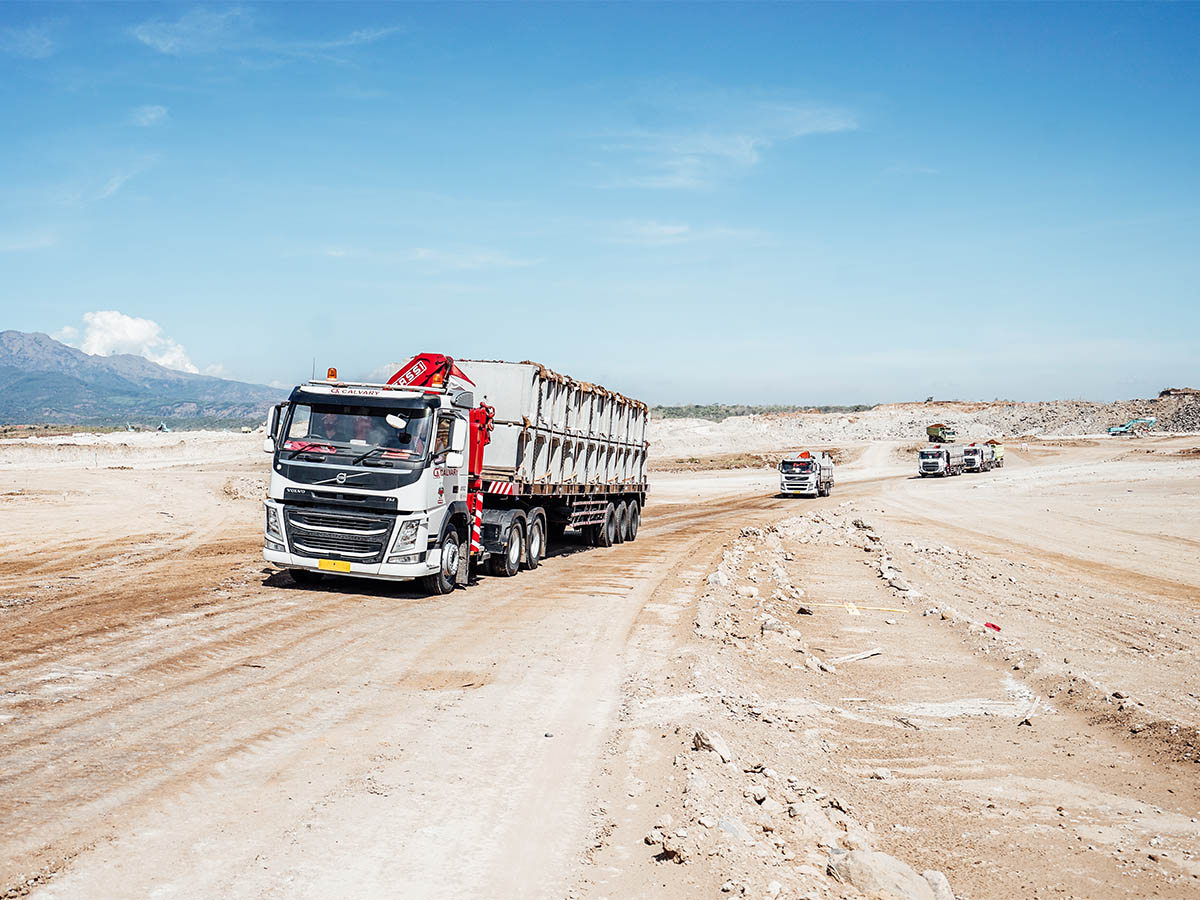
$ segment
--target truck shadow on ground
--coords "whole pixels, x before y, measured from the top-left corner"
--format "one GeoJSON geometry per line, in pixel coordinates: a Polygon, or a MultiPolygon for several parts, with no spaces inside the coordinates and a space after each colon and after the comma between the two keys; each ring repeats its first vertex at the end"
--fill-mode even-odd
{"type": "MultiPolygon", "coordinates": [[[[261,569],[262,577],[261,586],[293,591],[364,596],[411,600],[436,599],[437,595],[431,594],[422,587],[420,580],[402,581],[389,581],[367,578],[318,576],[319,580],[309,583],[300,583],[285,569],[261,569]]],[[[599,549],[586,542],[582,536],[567,534],[547,553],[542,562],[570,556],[579,553],[599,549]]],[[[489,573],[485,564],[471,573],[471,584],[510,580],[489,573]]],[[[523,569],[515,578],[519,578],[526,573],[523,569]]]]}

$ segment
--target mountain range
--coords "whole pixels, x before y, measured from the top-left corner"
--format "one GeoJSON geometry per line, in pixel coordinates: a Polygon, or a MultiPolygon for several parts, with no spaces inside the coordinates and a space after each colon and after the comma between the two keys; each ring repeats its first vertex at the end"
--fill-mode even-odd
{"type": "Polygon", "coordinates": [[[44,334],[9,330],[0,332],[0,423],[114,424],[136,421],[212,424],[263,418],[271,405],[284,399],[285,392],[275,388],[173,370],[136,355],[96,356],[68,346],[44,334]]]}

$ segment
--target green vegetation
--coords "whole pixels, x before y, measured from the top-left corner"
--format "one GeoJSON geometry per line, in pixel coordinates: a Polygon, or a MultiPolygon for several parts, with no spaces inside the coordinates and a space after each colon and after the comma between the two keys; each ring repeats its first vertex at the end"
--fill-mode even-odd
{"type": "Polygon", "coordinates": [[[652,418],[670,419],[677,418],[694,418],[720,421],[728,417],[764,414],[808,412],[829,413],[848,413],[861,412],[874,408],[875,404],[866,405],[834,406],[766,405],[691,404],[682,406],[652,406],[650,412],[652,418]]]}

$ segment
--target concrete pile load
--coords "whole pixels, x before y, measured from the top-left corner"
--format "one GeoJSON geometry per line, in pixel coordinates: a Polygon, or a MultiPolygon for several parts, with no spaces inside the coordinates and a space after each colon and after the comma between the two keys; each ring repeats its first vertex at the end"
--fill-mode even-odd
{"type": "Polygon", "coordinates": [[[532,493],[545,493],[551,485],[582,493],[585,489],[610,489],[619,485],[644,485],[646,469],[646,437],[648,410],[646,404],[593,384],[576,381],[531,362],[514,363],[460,360],[478,386],[481,400],[495,408],[494,430],[485,452],[483,476],[528,485],[532,493]]]}

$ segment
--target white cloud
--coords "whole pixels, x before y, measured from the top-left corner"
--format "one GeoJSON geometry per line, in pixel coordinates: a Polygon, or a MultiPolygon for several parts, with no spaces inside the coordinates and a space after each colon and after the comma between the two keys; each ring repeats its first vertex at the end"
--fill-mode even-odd
{"type": "Polygon", "coordinates": [[[164,334],[160,325],[151,320],[129,316],[114,310],[86,312],[83,316],[84,326],[82,336],[77,328],[68,326],[53,335],[55,339],[93,355],[108,356],[124,353],[138,355],[168,368],[191,373],[198,373],[198,369],[192,362],[181,344],[164,334]]]}
{"type": "Polygon", "coordinates": [[[616,176],[605,186],[662,189],[691,189],[708,187],[723,178],[748,170],[760,162],[765,151],[781,143],[810,135],[833,133],[856,129],[858,125],[855,114],[842,109],[747,101],[724,97],[718,105],[732,111],[718,108],[699,116],[704,122],[674,129],[635,129],[608,135],[611,142],[604,148],[611,154],[629,157],[627,167],[633,170],[616,176]]]}
{"type": "Polygon", "coordinates": [[[616,228],[612,240],[618,243],[631,244],[649,247],[667,246],[722,239],[746,239],[763,236],[760,231],[721,227],[717,226],[697,228],[685,223],[667,223],[650,220],[621,222],[616,228]]]}
{"type": "Polygon", "coordinates": [[[125,183],[131,179],[135,173],[131,172],[124,172],[122,173],[117,173],[110,177],[103,187],[95,194],[93,199],[98,200],[108,199],[118,193],[125,183]]]}
{"type": "Polygon", "coordinates": [[[149,21],[133,27],[130,33],[143,44],[165,55],[179,56],[226,52],[255,53],[276,57],[338,60],[336,52],[376,42],[402,30],[398,25],[356,29],[344,35],[322,40],[310,40],[275,38],[256,33],[254,18],[250,11],[236,6],[217,11],[198,6],[172,21],[149,21]]]}
{"type": "Polygon", "coordinates": [[[133,110],[131,114],[131,122],[140,127],[150,127],[159,124],[167,118],[168,112],[166,107],[159,105],[144,105],[133,110]]]}
{"type": "Polygon", "coordinates": [[[143,23],[131,29],[135,38],[158,52],[170,55],[178,55],[211,52],[225,47],[249,27],[249,16],[244,10],[235,7],[219,11],[197,8],[189,11],[173,22],[161,21],[143,23]]]}
{"type": "Polygon", "coordinates": [[[913,176],[931,176],[941,174],[938,169],[932,167],[920,165],[915,165],[907,163],[898,163],[887,167],[886,174],[913,176]]]}
{"type": "Polygon", "coordinates": [[[500,251],[478,248],[463,248],[450,250],[422,247],[411,248],[398,251],[377,250],[343,245],[327,245],[316,249],[316,254],[333,259],[357,259],[387,264],[414,263],[438,269],[469,270],[491,268],[522,268],[537,265],[539,260],[517,257],[500,251]]]}
{"type": "Polygon", "coordinates": [[[25,252],[45,249],[55,246],[58,242],[57,235],[49,231],[42,230],[21,234],[0,234],[0,253],[8,253],[25,252]]]}
{"type": "Polygon", "coordinates": [[[694,232],[688,224],[674,224],[651,221],[627,222],[622,228],[617,241],[649,245],[677,244],[686,242],[694,238],[694,232]]]}
{"type": "Polygon", "coordinates": [[[46,24],[21,27],[8,27],[0,28],[0,53],[28,59],[43,59],[51,56],[57,47],[50,35],[50,27],[46,24]]]}
{"type": "Polygon", "coordinates": [[[501,252],[486,250],[468,250],[449,251],[426,248],[413,248],[408,254],[408,258],[413,262],[426,263],[440,268],[461,269],[497,268],[521,268],[536,265],[536,260],[517,258],[501,252]]]}

